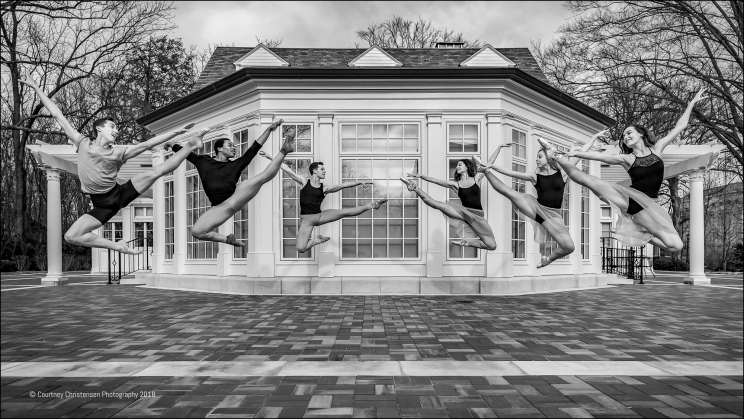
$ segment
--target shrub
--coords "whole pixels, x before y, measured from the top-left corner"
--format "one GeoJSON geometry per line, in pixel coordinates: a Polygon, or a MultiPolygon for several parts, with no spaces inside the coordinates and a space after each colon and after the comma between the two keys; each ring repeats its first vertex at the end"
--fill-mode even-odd
{"type": "Polygon", "coordinates": [[[31,263],[30,259],[25,255],[15,255],[11,257],[13,258],[12,259],[15,264],[18,271],[28,271],[29,268],[31,263]]]}
{"type": "Polygon", "coordinates": [[[667,257],[655,257],[653,262],[654,270],[679,271],[689,271],[689,264],[683,261],[674,259],[667,257]]]}
{"type": "Polygon", "coordinates": [[[44,271],[48,270],[47,269],[47,254],[46,250],[39,250],[34,257],[34,262],[35,260],[37,270],[44,271]]]}

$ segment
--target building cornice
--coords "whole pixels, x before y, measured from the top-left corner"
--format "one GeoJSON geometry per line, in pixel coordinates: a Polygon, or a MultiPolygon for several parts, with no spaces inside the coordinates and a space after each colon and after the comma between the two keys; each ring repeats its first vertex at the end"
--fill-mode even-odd
{"type": "Polygon", "coordinates": [[[186,96],[142,117],[136,121],[141,125],[146,126],[177,112],[190,107],[218,94],[248,81],[256,81],[262,79],[343,79],[349,80],[376,79],[462,79],[511,80],[588,117],[605,125],[614,125],[615,121],[609,117],[517,68],[454,68],[434,69],[376,68],[280,68],[244,68],[216,82],[186,96]]]}

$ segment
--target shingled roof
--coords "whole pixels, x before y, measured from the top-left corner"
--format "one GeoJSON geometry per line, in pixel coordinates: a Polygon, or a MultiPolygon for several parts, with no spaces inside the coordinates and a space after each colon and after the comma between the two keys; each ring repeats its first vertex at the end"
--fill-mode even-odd
{"type": "MultiPolygon", "coordinates": [[[[289,63],[290,68],[349,68],[347,64],[367,49],[272,48],[271,51],[289,63]]],[[[459,64],[481,49],[385,49],[385,51],[403,64],[402,69],[411,68],[458,68],[459,64]]],[[[194,87],[195,91],[222,79],[236,71],[233,63],[251,51],[255,47],[216,47],[209,61],[201,74],[194,87]]],[[[545,83],[548,81],[528,48],[497,48],[499,52],[515,63],[517,68],[545,83]]]]}

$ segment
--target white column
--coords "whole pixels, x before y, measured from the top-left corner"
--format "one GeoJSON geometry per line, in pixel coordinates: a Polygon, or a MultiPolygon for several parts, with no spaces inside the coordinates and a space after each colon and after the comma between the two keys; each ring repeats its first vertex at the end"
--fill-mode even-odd
{"type": "MultiPolygon", "coordinates": [[[[164,186],[164,181],[162,177],[155,182],[152,188],[153,194],[153,244],[151,262],[151,272],[157,274],[162,273],[162,265],[164,260],[165,250],[165,239],[164,235],[165,217],[164,186]]],[[[151,159],[153,168],[163,163],[164,161],[162,148],[158,147],[159,148],[153,151],[151,159]]]]}
{"type": "MultiPolygon", "coordinates": [[[[248,254],[249,263],[247,276],[271,278],[275,277],[276,262],[274,248],[274,237],[278,229],[277,225],[281,207],[281,200],[275,198],[276,182],[272,182],[264,186],[252,201],[256,201],[256,211],[250,213],[257,218],[258,226],[255,235],[261,239],[254,251],[248,254]]],[[[280,146],[277,139],[281,137],[281,128],[271,134],[261,149],[273,157],[278,151],[280,146]]],[[[256,138],[262,134],[274,121],[274,114],[261,114],[256,138]]],[[[264,171],[270,163],[268,159],[258,157],[251,164],[258,164],[259,173],[264,171]]]]}
{"type": "Polygon", "coordinates": [[[182,163],[175,171],[173,176],[174,186],[174,252],[172,262],[172,273],[181,275],[185,274],[186,247],[187,235],[187,223],[186,216],[187,212],[186,203],[186,164],[182,163]]]}
{"type": "Polygon", "coordinates": [[[47,259],[48,270],[47,274],[41,281],[41,285],[66,285],[67,279],[63,277],[62,270],[62,240],[63,234],[62,229],[61,206],[60,175],[60,170],[52,168],[44,168],[47,179],[47,259]]]}
{"type": "MultiPolygon", "coordinates": [[[[325,181],[329,184],[339,184],[341,180],[341,167],[336,167],[333,149],[336,142],[333,135],[333,115],[319,115],[318,132],[315,138],[322,139],[325,141],[316,141],[317,161],[322,161],[329,167],[328,171],[332,174],[331,178],[337,180],[333,181],[325,181]]],[[[331,237],[330,242],[314,248],[318,250],[318,277],[335,277],[335,263],[337,259],[334,249],[340,249],[340,243],[336,240],[340,235],[340,228],[341,222],[336,222],[323,225],[319,227],[317,233],[325,237],[331,237]]],[[[342,208],[341,202],[340,193],[332,194],[332,199],[326,199],[323,205],[323,210],[333,208],[342,208]]]]}
{"type": "MultiPolygon", "coordinates": [[[[511,250],[511,204],[508,199],[495,191],[486,179],[482,186],[488,189],[487,196],[487,218],[495,235],[497,250],[486,252],[486,277],[491,278],[509,278],[513,276],[513,254],[511,250]]],[[[491,115],[486,114],[487,123],[486,152],[489,157],[499,145],[505,143],[507,137],[505,132],[509,126],[502,124],[502,117],[496,114],[491,115]]],[[[504,148],[495,162],[500,167],[506,167],[511,169],[511,149],[504,148]]],[[[497,172],[495,175],[509,186],[511,185],[511,178],[497,172]]]]}
{"type": "MultiPolygon", "coordinates": [[[[534,240],[534,224],[525,219],[525,228],[526,254],[528,265],[528,271],[531,276],[549,275],[554,268],[553,266],[538,270],[537,267],[541,260],[542,252],[542,245],[534,240]]],[[[526,157],[526,173],[536,173],[536,163],[535,159],[540,146],[537,138],[547,139],[539,126],[530,126],[526,136],[526,145],[525,149],[526,157]]],[[[536,197],[537,193],[533,183],[525,180],[525,193],[536,197]]],[[[508,152],[508,149],[504,151],[508,152]]]]}
{"type": "Polygon", "coordinates": [[[705,251],[704,246],[704,207],[703,184],[705,169],[700,169],[692,172],[690,178],[690,229],[689,252],[689,264],[690,268],[689,277],[685,279],[685,284],[711,284],[710,278],[706,277],[704,270],[704,255],[705,251]]]}
{"type": "MultiPolygon", "coordinates": [[[[426,259],[426,276],[430,278],[441,278],[443,274],[443,262],[446,258],[447,241],[446,236],[446,222],[440,211],[421,203],[419,208],[426,212],[426,223],[421,230],[427,234],[426,259]]],[[[438,177],[440,173],[446,173],[447,167],[441,170],[441,165],[446,152],[446,142],[443,131],[441,114],[427,114],[427,134],[426,138],[427,150],[424,160],[420,169],[420,173],[438,177]]],[[[419,186],[436,201],[446,201],[447,189],[439,187],[428,188],[427,182],[418,182],[419,186]]],[[[421,223],[425,219],[421,217],[421,223]]]]}

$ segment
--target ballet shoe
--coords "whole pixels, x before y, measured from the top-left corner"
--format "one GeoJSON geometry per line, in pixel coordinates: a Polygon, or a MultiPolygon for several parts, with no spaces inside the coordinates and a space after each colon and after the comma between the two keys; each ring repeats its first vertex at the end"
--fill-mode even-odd
{"type": "Polygon", "coordinates": [[[317,238],[319,242],[317,243],[320,244],[324,243],[330,240],[330,237],[323,237],[322,235],[318,235],[317,238]]]}
{"type": "Polygon", "coordinates": [[[451,243],[459,246],[464,247],[466,243],[465,240],[461,239],[459,240],[452,240],[451,243]]]}
{"type": "Polygon", "coordinates": [[[543,268],[544,267],[552,263],[552,261],[546,256],[542,256],[541,258],[541,262],[537,265],[537,269],[543,268]]]}
{"type": "Polygon", "coordinates": [[[285,140],[281,147],[280,152],[285,155],[286,155],[295,151],[295,141],[294,139],[288,140],[285,140]]]}
{"type": "Polygon", "coordinates": [[[537,140],[540,144],[545,150],[546,152],[546,156],[550,159],[558,159],[564,156],[564,153],[559,152],[554,146],[543,139],[539,138],[537,140]]]}
{"type": "Polygon", "coordinates": [[[227,244],[229,244],[233,246],[240,247],[244,247],[244,244],[240,242],[236,239],[234,234],[230,234],[227,236],[226,243],[227,244]]]}

